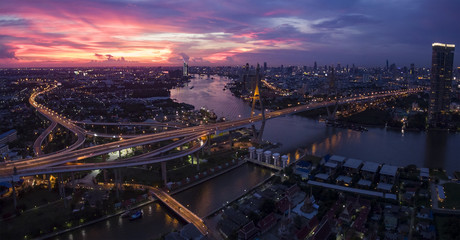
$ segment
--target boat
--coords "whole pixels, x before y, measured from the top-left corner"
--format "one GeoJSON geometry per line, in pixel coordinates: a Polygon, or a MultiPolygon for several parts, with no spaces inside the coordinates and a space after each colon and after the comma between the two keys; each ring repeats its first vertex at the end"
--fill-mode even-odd
{"type": "Polygon", "coordinates": [[[192,89],[195,87],[193,86],[191,87],[189,88],[192,89]]]}
{"type": "Polygon", "coordinates": [[[137,211],[130,216],[130,219],[131,221],[134,220],[141,218],[143,215],[143,211],[141,210],[139,210],[137,211]]]}
{"type": "Polygon", "coordinates": [[[127,218],[132,217],[130,216],[136,212],[136,210],[128,210],[130,209],[127,210],[123,213],[121,215],[122,218],[127,218]]]}

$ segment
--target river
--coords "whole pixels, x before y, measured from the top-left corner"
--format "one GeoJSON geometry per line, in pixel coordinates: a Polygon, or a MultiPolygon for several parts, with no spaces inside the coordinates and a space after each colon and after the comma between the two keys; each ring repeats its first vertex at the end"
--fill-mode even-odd
{"type": "MultiPolygon", "coordinates": [[[[174,230],[179,230],[183,223],[169,210],[161,204],[156,202],[142,207],[144,214],[142,218],[134,221],[130,221],[119,216],[111,218],[55,237],[54,240],[65,240],[118,239],[156,239],[174,230]]],[[[245,164],[214,178],[175,195],[174,196],[177,200],[194,212],[199,216],[205,216],[221,206],[228,201],[237,197],[248,189],[252,188],[272,175],[272,171],[250,164],[245,164]]]]}
{"type": "MultiPolygon", "coordinates": [[[[419,167],[444,168],[451,174],[454,170],[460,170],[460,134],[441,131],[419,132],[404,132],[379,128],[371,128],[366,132],[360,132],[352,130],[327,127],[324,123],[311,119],[294,115],[268,120],[266,124],[263,139],[282,144],[279,148],[273,151],[283,153],[292,152],[299,148],[306,149],[311,153],[320,156],[327,154],[337,154],[352,158],[356,158],[366,161],[372,161],[399,166],[406,166],[413,163],[419,167]]],[[[231,120],[250,116],[251,107],[240,99],[233,96],[229,90],[223,90],[226,83],[230,81],[227,77],[215,76],[209,78],[196,75],[186,87],[172,90],[171,97],[179,102],[183,102],[194,105],[196,108],[205,107],[214,111],[219,117],[225,117],[231,120]]]]}

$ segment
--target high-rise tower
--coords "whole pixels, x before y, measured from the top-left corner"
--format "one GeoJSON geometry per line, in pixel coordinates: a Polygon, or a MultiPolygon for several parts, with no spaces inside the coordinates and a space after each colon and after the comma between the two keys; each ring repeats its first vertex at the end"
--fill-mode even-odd
{"type": "Polygon", "coordinates": [[[455,44],[434,43],[432,45],[432,57],[430,101],[429,108],[429,125],[434,126],[441,125],[446,119],[446,112],[449,110],[452,84],[452,77],[453,63],[455,44]]]}
{"type": "Polygon", "coordinates": [[[184,61],[183,68],[183,75],[184,77],[188,76],[188,64],[185,62],[184,61]]]}

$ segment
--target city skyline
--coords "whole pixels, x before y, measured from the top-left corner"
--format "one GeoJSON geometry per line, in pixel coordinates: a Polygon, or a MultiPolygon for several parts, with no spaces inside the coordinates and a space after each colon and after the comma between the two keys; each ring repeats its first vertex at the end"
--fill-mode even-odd
{"type": "MultiPolygon", "coordinates": [[[[243,2],[229,3],[225,2],[187,1],[172,3],[141,1],[83,1],[68,3],[53,1],[40,1],[28,3],[0,2],[0,24],[3,30],[0,39],[0,67],[133,66],[180,66],[185,61],[192,65],[241,65],[247,62],[268,62],[268,66],[291,65],[312,65],[315,60],[319,66],[338,64],[355,64],[359,66],[384,66],[386,59],[399,66],[409,66],[412,62],[417,67],[430,67],[430,45],[434,42],[456,43],[460,33],[455,30],[456,11],[460,3],[453,1],[423,2],[409,1],[371,1],[330,1],[326,3],[315,1],[286,2],[276,1],[266,4],[262,2],[243,2]]],[[[459,66],[459,60],[454,58],[454,67],[459,66]]]]}

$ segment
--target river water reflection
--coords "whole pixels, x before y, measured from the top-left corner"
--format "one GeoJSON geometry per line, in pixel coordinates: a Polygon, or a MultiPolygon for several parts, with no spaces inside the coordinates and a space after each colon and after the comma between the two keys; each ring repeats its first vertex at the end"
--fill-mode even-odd
{"type": "MultiPolygon", "coordinates": [[[[360,132],[351,130],[326,127],[324,123],[294,115],[267,120],[263,138],[272,142],[281,143],[280,147],[274,150],[283,153],[293,152],[298,148],[305,149],[314,154],[320,156],[327,154],[336,154],[368,161],[372,161],[400,166],[406,166],[410,164],[414,164],[420,167],[443,167],[450,173],[456,170],[460,170],[460,135],[441,131],[419,132],[404,132],[393,130],[387,130],[383,128],[371,128],[366,132],[360,132]]],[[[191,104],[198,108],[203,107],[214,110],[219,117],[223,116],[229,119],[236,119],[250,116],[250,106],[240,99],[233,96],[229,90],[223,90],[226,83],[230,81],[227,77],[213,76],[213,79],[196,76],[186,87],[172,90],[170,97],[178,101],[191,104]]]]}
{"type": "MultiPolygon", "coordinates": [[[[117,216],[59,236],[53,239],[60,240],[66,240],[117,239],[156,239],[174,230],[180,229],[183,223],[178,220],[175,214],[159,203],[155,202],[142,208],[144,215],[143,217],[134,221],[130,221],[117,216]]],[[[243,190],[252,188],[272,175],[272,171],[250,164],[243,164],[243,165],[203,183],[184,191],[174,195],[176,199],[199,216],[203,216],[207,215],[212,211],[220,207],[228,201],[237,197],[246,191],[243,190]]]]}

